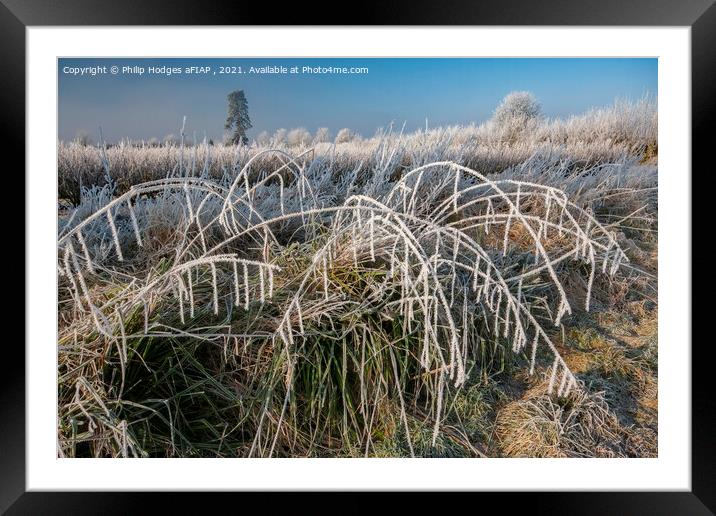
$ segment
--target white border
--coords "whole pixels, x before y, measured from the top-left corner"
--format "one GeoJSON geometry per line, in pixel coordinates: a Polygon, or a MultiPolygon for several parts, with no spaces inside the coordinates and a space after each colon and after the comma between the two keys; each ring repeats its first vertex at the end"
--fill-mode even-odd
{"type": "Polygon", "coordinates": [[[29,27],[27,31],[27,294],[27,490],[150,490],[337,489],[616,490],[690,490],[690,415],[690,177],[690,28],[315,28],[85,28],[29,27]],[[56,458],[56,126],[57,57],[151,56],[469,56],[659,56],[659,293],[659,459],[193,459],[77,460],[56,458]]]}

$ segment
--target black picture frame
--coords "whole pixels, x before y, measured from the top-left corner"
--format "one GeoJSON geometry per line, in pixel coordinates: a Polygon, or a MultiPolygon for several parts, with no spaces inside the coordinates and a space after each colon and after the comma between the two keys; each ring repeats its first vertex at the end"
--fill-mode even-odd
{"type": "MultiPolygon", "coordinates": [[[[713,94],[716,81],[716,7],[713,0],[587,0],[496,0],[473,2],[462,0],[447,3],[399,0],[384,4],[379,2],[355,4],[350,19],[357,25],[456,25],[691,26],[692,120],[692,170],[707,169],[712,153],[709,130],[716,122],[716,101],[713,94]]],[[[349,18],[318,21],[317,13],[337,12],[316,4],[286,4],[280,8],[268,3],[242,3],[225,1],[171,0],[118,1],[106,0],[0,0],[0,100],[4,148],[19,158],[16,170],[24,170],[25,126],[25,31],[28,26],[97,25],[247,25],[316,24],[340,25],[349,18]]],[[[711,421],[715,406],[709,371],[709,341],[692,346],[692,491],[686,492],[509,493],[510,506],[519,501],[529,506],[530,513],[603,514],[713,514],[716,509],[716,459],[711,421]]],[[[147,493],[55,493],[25,492],[26,457],[25,422],[25,349],[6,338],[0,381],[0,511],[9,514],[60,514],[135,513],[159,496],[162,511],[191,511],[195,498],[182,493],[169,496],[147,493]]],[[[372,510],[357,494],[342,495],[341,512],[372,510]]],[[[241,507],[247,507],[246,494],[211,494],[211,502],[199,502],[204,511],[232,497],[242,496],[241,507]]],[[[488,507],[504,493],[480,493],[481,507],[488,507]]],[[[406,512],[427,502],[424,496],[414,496],[402,508],[406,512]]],[[[26,194],[23,180],[17,173],[18,187],[26,194]]],[[[692,343],[661,343],[686,346],[692,343]]],[[[25,278],[33,272],[25,267],[25,278]]]]}

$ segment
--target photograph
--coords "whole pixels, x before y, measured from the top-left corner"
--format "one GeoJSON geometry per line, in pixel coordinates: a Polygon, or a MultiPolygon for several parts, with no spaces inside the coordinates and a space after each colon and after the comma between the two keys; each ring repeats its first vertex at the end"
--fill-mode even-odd
{"type": "Polygon", "coordinates": [[[659,59],[655,57],[365,57],[57,57],[57,458],[659,458],[658,391],[658,150],[659,59]]]}
{"type": "MultiPolygon", "coordinates": [[[[716,0],[566,1],[490,0],[363,5],[340,21],[298,5],[244,5],[222,0],[153,0],[139,4],[112,0],[0,0],[0,96],[8,194],[24,197],[24,211],[5,226],[25,235],[8,239],[14,280],[19,244],[24,277],[24,325],[9,325],[0,403],[0,514],[134,514],[155,500],[169,513],[192,514],[226,503],[234,513],[252,495],[295,510],[322,511],[306,495],[338,497],[343,512],[360,514],[374,510],[371,493],[473,494],[479,506],[506,498],[532,513],[598,516],[607,514],[716,515],[712,418],[711,347],[693,330],[707,304],[693,300],[697,257],[694,209],[710,205],[694,177],[708,177],[716,103],[716,0]]],[[[425,507],[421,496],[409,496],[402,512],[425,507]]]]}

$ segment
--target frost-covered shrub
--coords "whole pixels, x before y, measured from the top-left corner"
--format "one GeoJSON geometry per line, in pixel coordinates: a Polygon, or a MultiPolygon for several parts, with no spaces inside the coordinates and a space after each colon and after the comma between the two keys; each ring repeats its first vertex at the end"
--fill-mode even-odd
{"type": "Polygon", "coordinates": [[[323,143],[331,141],[331,137],[329,129],[325,127],[319,127],[316,132],[314,139],[314,143],[323,143]]]}
{"type": "Polygon", "coordinates": [[[311,141],[311,135],[309,131],[302,127],[298,127],[300,128],[295,128],[288,132],[287,139],[288,145],[292,146],[305,145],[309,144],[311,141]]]}
{"type": "Polygon", "coordinates": [[[542,113],[540,105],[534,95],[528,92],[512,92],[505,97],[496,109],[490,122],[492,129],[492,137],[501,142],[513,143],[525,139],[527,135],[533,133],[541,126],[542,118],[542,113]]]}
{"type": "Polygon", "coordinates": [[[283,128],[278,128],[280,129],[277,129],[273,136],[272,140],[272,144],[274,145],[278,145],[285,144],[286,140],[287,131],[283,128]]]}
{"type": "Polygon", "coordinates": [[[357,135],[352,131],[348,128],[342,128],[337,134],[335,139],[335,143],[347,143],[353,141],[357,139],[357,135]]]}
{"type": "Polygon", "coordinates": [[[542,115],[542,110],[540,105],[536,98],[532,93],[524,91],[510,93],[505,97],[495,110],[492,120],[496,125],[501,126],[516,124],[526,125],[529,121],[541,119],[542,115]]]}
{"type": "Polygon", "coordinates": [[[255,139],[257,145],[260,146],[265,146],[269,144],[271,140],[270,136],[267,131],[262,131],[255,139]]]}

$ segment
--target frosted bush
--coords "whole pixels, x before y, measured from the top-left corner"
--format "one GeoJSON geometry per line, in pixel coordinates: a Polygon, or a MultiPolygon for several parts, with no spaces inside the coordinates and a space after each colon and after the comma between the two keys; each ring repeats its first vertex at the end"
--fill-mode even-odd
{"type": "Polygon", "coordinates": [[[337,134],[335,139],[335,143],[347,143],[354,140],[358,137],[354,132],[347,128],[342,128],[337,134]]]}
{"type": "Polygon", "coordinates": [[[283,128],[279,128],[274,134],[271,141],[271,144],[276,146],[281,145],[286,143],[287,131],[283,128]]]}
{"type": "Polygon", "coordinates": [[[526,124],[528,121],[540,119],[542,115],[542,110],[540,105],[536,98],[532,93],[523,91],[508,93],[495,110],[492,121],[499,126],[507,125],[517,123],[526,124]]]}
{"type": "Polygon", "coordinates": [[[293,129],[288,132],[287,139],[288,145],[293,146],[306,145],[311,142],[311,136],[309,131],[302,127],[293,129]]]}
{"type": "Polygon", "coordinates": [[[270,144],[271,138],[267,131],[263,131],[256,137],[255,141],[258,146],[266,146],[270,144]]]}
{"type": "Polygon", "coordinates": [[[314,139],[314,143],[326,143],[331,141],[331,135],[329,129],[325,127],[319,127],[316,132],[314,139]]]}

